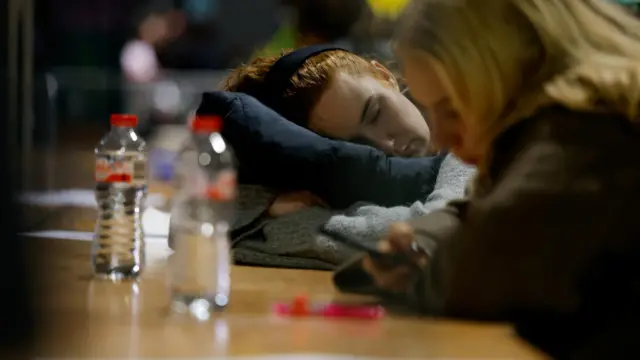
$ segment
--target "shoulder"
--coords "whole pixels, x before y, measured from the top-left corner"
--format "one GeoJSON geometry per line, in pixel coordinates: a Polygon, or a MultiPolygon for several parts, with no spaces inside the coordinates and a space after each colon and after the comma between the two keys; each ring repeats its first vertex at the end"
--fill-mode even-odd
{"type": "Polygon", "coordinates": [[[535,173],[554,181],[562,179],[572,181],[579,177],[604,178],[618,172],[627,172],[640,173],[640,161],[637,156],[640,151],[640,131],[634,129],[629,121],[617,115],[573,111],[566,108],[557,106],[542,109],[532,117],[525,119],[509,128],[494,142],[492,159],[489,169],[489,177],[495,180],[508,173],[518,173],[524,177],[531,176],[535,173]]]}
{"type": "Polygon", "coordinates": [[[613,114],[575,111],[561,106],[553,106],[541,109],[532,116],[510,127],[499,136],[494,143],[493,149],[496,156],[505,153],[518,152],[530,147],[543,148],[550,152],[562,153],[566,155],[569,149],[591,152],[602,152],[621,151],[625,149],[638,148],[640,144],[640,131],[634,129],[630,122],[621,116],[613,114]]]}
{"type": "Polygon", "coordinates": [[[635,141],[639,132],[634,131],[629,121],[621,116],[609,113],[602,113],[575,111],[558,105],[542,108],[532,116],[521,121],[505,131],[500,137],[498,143],[509,138],[525,141],[532,141],[545,139],[551,141],[578,143],[588,140],[592,146],[603,141],[608,142],[607,137],[623,138],[635,141]]]}

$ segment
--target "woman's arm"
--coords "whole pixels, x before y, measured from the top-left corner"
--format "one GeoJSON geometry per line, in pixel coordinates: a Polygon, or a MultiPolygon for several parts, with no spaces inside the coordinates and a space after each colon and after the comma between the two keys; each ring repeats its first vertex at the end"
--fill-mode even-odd
{"type": "Polygon", "coordinates": [[[372,147],[324,138],[285,119],[247,94],[224,92],[204,93],[198,114],[226,114],[222,134],[234,149],[240,165],[240,175],[244,182],[279,188],[306,190],[320,197],[334,208],[346,208],[359,201],[369,202],[384,206],[406,205],[425,197],[432,192],[443,156],[416,158],[388,157],[382,152],[372,147]]]}
{"type": "Polygon", "coordinates": [[[409,206],[383,207],[382,206],[357,204],[344,214],[332,216],[324,227],[332,233],[341,233],[348,237],[361,239],[366,242],[374,242],[383,237],[392,223],[400,221],[406,221],[426,214],[435,210],[444,208],[447,202],[451,200],[462,198],[469,180],[475,173],[475,168],[464,164],[452,155],[447,155],[440,166],[433,192],[424,201],[417,201],[409,206]]]}
{"type": "MultiPolygon", "coordinates": [[[[624,211],[607,204],[607,197],[602,194],[603,176],[592,169],[606,169],[607,157],[588,149],[592,145],[549,146],[550,141],[528,144],[512,163],[504,168],[503,175],[488,195],[466,204],[463,217],[458,207],[449,207],[409,221],[415,231],[415,238],[428,255],[422,271],[412,272],[412,280],[400,294],[410,303],[431,313],[457,316],[499,319],[513,315],[513,311],[540,310],[563,312],[575,310],[580,300],[575,291],[577,271],[586,265],[610,232],[603,224],[607,211],[624,211]]],[[[390,280],[385,278],[394,274],[373,272],[363,264],[363,259],[357,259],[337,272],[335,276],[336,286],[345,291],[368,292],[384,291],[377,279],[383,278],[390,283],[397,283],[405,279],[390,280]],[[371,279],[372,283],[363,283],[363,279],[371,279]]]]}

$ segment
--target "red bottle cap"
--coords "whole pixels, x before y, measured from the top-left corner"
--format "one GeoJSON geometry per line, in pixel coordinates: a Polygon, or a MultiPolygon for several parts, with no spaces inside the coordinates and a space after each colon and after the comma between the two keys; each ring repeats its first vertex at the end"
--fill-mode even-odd
{"type": "Polygon", "coordinates": [[[350,304],[330,303],[326,304],[318,303],[310,303],[309,298],[305,295],[298,295],[291,302],[274,304],[273,311],[279,315],[294,317],[298,317],[321,316],[327,318],[342,318],[359,319],[376,320],[385,317],[385,311],[383,307],[379,305],[357,304],[350,304]]]}
{"type": "Polygon", "coordinates": [[[193,121],[191,127],[192,127],[192,131],[197,132],[204,132],[211,133],[220,131],[222,127],[222,118],[219,116],[197,116],[193,121]]]}
{"type": "Polygon", "coordinates": [[[110,118],[110,122],[112,126],[121,127],[136,127],[138,123],[138,119],[136,115],[128,114],[112,114],[110,118]]]}
{"type": "Polygon", "coordinates": [[[289,309],[290,315],[295,316],[304,316],[310,314],[309,303],[309,298],[305,295],[299,295],[294,298],[291,304],[289,309]]]}

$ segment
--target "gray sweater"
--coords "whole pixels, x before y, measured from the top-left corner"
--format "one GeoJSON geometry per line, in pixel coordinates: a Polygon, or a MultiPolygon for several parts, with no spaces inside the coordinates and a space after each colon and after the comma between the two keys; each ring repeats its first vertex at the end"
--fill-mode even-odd
{"type": "Polygon", "coordinates": [[[309,208],[277,218],[270,218],[263,215],[277,194],[265,188],[257,186],[241,186],[239,194],[239,213],[232,233],[235,262],[249,265],[320,269],[331,270],[353,257],[357,253],[354,249],[317,233],[318,227],[325,226],[346,236],[357,239],[369,247],[382,237],[391,223],[410,219],[443,207],[446,201],[462,197],[467,183],[474,173],[474,169],[463,164],[450,155],[443,160],[433,192],[424,201],[417,201],[409,207],[400,206],[389,208],[359,203],[344,212],[317,207],[309,208]]]}
{"type": "Polygon", "coordinates": [[[409,206],[399,206],[388,208],[367,204],[360,203],[356,204],[344,214],[335,215],[330,218],[325,227],[332,232],[338,232],[368,241],[376,241],[382,237],[391,223],[401,221],[405,221],[426,214],[433,210],[442,208],[450,200],[461,198],[468,182],[475,172],[475,168],[462,163],[451,155],[447,155],[441,165],[433,192],[424,201],[417,201],[409,206]]]}

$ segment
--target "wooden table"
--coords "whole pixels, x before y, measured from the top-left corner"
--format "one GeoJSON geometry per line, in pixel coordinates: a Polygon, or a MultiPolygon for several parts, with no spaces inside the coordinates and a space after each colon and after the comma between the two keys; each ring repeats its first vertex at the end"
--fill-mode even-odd
{"type": "MultiPolygon", "coordinates": [[[[88,357],[189,357],[317,353],[337,355],[345,354],[398,359],[453,358],[504,358],[517,359],[540,358],[540,354],[516,337],[511,328],[503,324],[482,324],[414,318],[391,315],[380,321],[314,319],[310,318],[280,318],[271,313],[271,306],[276,302],[289,300],[294,296],[304,292],[317,301],[343,300],[333,289],[330,272],[243,267],[233,267],[231,303],[227,311],[204,323],[170,314],[168,310],[168,296],[165,285],[165,269],[170,251],[163,242],[147,244],[147,267],[139,283],[114,284],[92,280],[89,259],[90,243],[85,241],[26,238],[30,252],[44,275],[40,285],[40,305],[43,315],[40,337],[36,350],[36,356],[69,358],[88,357]]],[[[90,230],[94,213],[92,209],[38,209],[30,207],[30,217],[46,216],[40,222],[40,228],[90,230]]],[[[72,183],[83,177],[84,169],[90,169],[92,164],[63,157],[65,162],[75,167],[72,183]]],[[[65,173],[58,168],[55,181],[64,182],[65,173]]]]}

